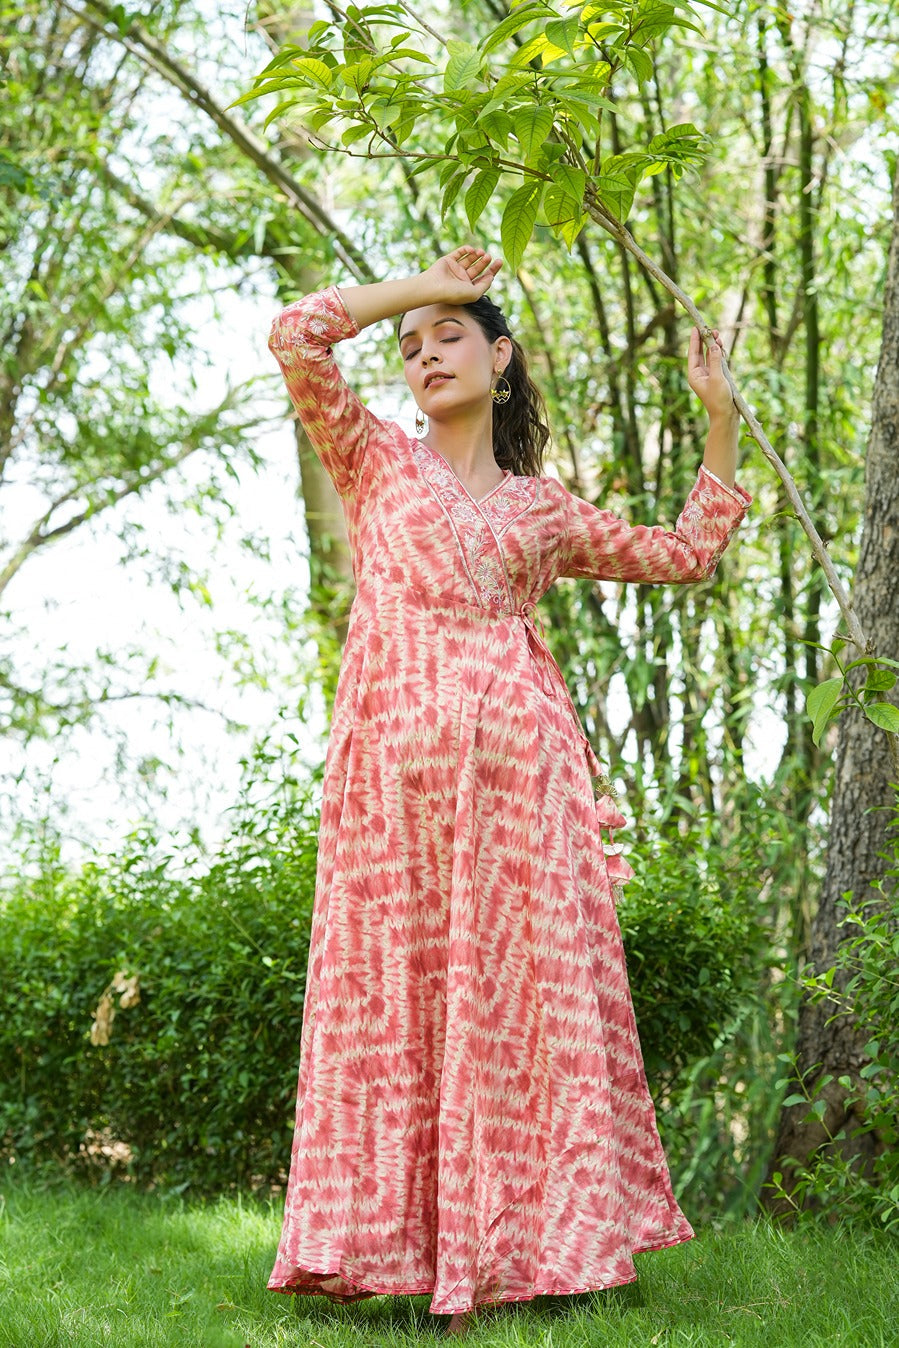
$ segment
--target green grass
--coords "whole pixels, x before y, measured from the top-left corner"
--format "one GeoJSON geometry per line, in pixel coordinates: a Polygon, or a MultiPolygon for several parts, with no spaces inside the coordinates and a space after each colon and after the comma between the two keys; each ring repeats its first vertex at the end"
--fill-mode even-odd
{"type": "MultiPolygon", "coordinates": [[[[344,1308],[320,1299],[281,1297],[265,1290],[280,1227],[280,1202],[228,1199],[205,1204],[144,1195],[124,1187],[88,1190],[64,1183],[43,1186],[6,1178],[0,1189],[0,1346],[16,1348],[99,1347],[256,1348],[390,1348],[441,1341],[443,1320],[429,1315],[427,1298],[378,1298],[344,1308]]],[[[899,1342],[899,1246],[888,1238],[829,1228],[788,1234],[761,1223],[721,1232],[706,1231],[690,1244],[638,1257],[639,1282],[607,1292],[483,1312],[468,1341],[471,1345],[630,1348],[683,1345],[845,1346],[851,1348],[891,1348],[899,1342]]]]}

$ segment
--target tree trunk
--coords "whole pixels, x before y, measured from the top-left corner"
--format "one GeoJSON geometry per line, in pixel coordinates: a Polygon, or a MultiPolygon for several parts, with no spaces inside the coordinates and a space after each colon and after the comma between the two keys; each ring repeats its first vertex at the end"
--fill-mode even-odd
{"type": "MultiPolygon", "coordinates": [[[[884,877],[888,864],[882,855],[888,845],[896,776],[885,735],[855,709],[844,713],[840,722],[826,876],[811,932],[809,957],[816,971],[831,968],[840,940],[840,899],[850,890],[856,902],[876,897],[874,883],[884,877]]],[[[866,471],[866,495],[861,553],[854,588],[858,617],[879,655],[899,660],[899,606],[896,587],[899,574],[899,169],[897,165],[893,198],[894,216],[884,304],[883,340],[875,384],[866,471]]],[[[807,1084],[829,1072],[834,1077],[823,1093],[828,1108],[823,1122],[805,1122],[807,1111],[802,1105],[783,1110],[771,1169],[782,1170],[788,1191],[790,1175],[845,1126],[847,1139],[839,1145],[862,1164],[883,1146],[873,1133],[854,1138],[850,1104],[837,1078],[846,1074],[854,1083],[866,1061],[863,1038],[850,1017],[841,1016],[829,1023],[827,1004],[812,1005],[806,1000],[801,1007],[797,1044],[800,1072],[812,1071],[807,1084]]],[[[883,697],[896,702],[896,689],[883,697]]]]}
{"type": "MultiPolygon", "coordinates": [[[[345,641],[355,585],[347,529],[339,496],[300,424],[296,420],[295,431],[300,478],[309,543],[310,575],[309,615],[313,620],[319,652],[320,673],[327,700],[331,700],[336,689],[338,655],[345,641]]],[[[315,17],[311,3],[301,3],[280,7],[266,0],[257,7],[258,26],[277,51],[287,44],[304,44],[315,17]]],[[[281,264],[291,273],[291,280],[305,294],[319,288],[321,279],[300,256],[299,265],[292,268],[285,262],[281,264]]],[[[295,160],[302,162],[310,153],[306,135],[293,132],[289,122],[282,127],[281,150],[288,150],[295,160]]]]}

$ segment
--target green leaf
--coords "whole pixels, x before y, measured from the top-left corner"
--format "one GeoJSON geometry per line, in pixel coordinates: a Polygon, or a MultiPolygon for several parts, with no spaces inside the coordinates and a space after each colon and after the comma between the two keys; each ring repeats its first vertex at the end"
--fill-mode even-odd
{"type": "Polygon", "coordinates": [[[707,140],[706,136],[692,122],[674,124],[652,138],[649,148],[651,152],[671,147],[682,141],[692,142],[697,144],[707,140]]]}
{"type": "Polygon", "coordinates": [[[532,76],[518,71],[511,71],[502,76],[493,88],[491,96],[484,105],[479,115],[483,117],[487,113],[497,110],[506,110],[510,100],[530,89],[533,83],[532,76]]]}
{"type": "Polygon", "coordinates": [[[558,111],[560,115],[564,113],[567,117],[576,121],[590,139],[595,141],[599,135],[599,124],[597,116],[587,104],[566,98],[559,98],[558,103],[558,111]]]}
{"type": "Polygon", "coordinates": [[[576,59],[576,44],[580,36],[580,22],[577,16],[568,19],[554,21],[547,24],[545,31],[547,37],[552,45],[564,51],[571,57],[576,59]]]}
{"type": "Polygon", "coordinates": [[[832,715],[843,689],[843,677],[833,677],[821,683],[811,690],[806,700],[807,712],[813,722],[813,742],[817,747],[820,743],[821,735],[832,715]]]}
{"type": "Polygon", "coordinates": [[[313,83],[325,88],[330,88],[332,84],[334,71],[322,61],[309,57],[303,57],[295,62],[295,69],[313,83]]]}
{"type": "Polygon", "coordinates": [[[899,708],[883,701],[866,705],[864,709],[866,718],[877,726],[889,732],[899,734],[899,708]]]}
{"type": "Polygon", "coordinates": [[[808,1102],[805,1096],[801,1094],[791,1094],[783,1100],[782,1105],[784,1107],[790,1107],[801,1104],[807,1104],[808,1102]]]}
{"type": "MultiPolygon", "coordinates": [[[[437,166],[442,164],[444,169],[447,167],[441,155],[434,155],[415,161],[407,171],[410,176],[416,176],[433,171],[437,166]]],[[[451,166],[454,161],[450,161],[451,166]]]]}
{"type": "Polygon", "coordinates": [[[460,171],[460,165],[456,159],[451,158],[446,161],[441,169],[438,180],[441,187],[445,187],[451,178],[460,171]]]}
{"type": "Polygon", "coordinates": [[[360,92],[366,87],[375,67],[374,61],[369,58],[365,58],[360,61],[344,66],[341,72],[341,78],[348,87],[360,92]]]}
{"type": "Polygon", "coordinates": [[[383,111],[378,118],[380,127],[392,127],[402,119],[406,113],[406,107],[404,101],[398,101],[393,103],[387,102],[384,104],[383,111]]]}
{"type": "Polygon", "coordinates": [[[586,188],[587,176],[585,171],[568,164],[561,164],[554,167],[552,175],[554,184],[561,187],[571,196],[577,199],[578,203],[582,203],[586,188]]]}
{"type": "Polygon", "coordinates": [[[304,119],[305,125],[310,129],[317,132],[331,123],[334,115],[332,109],[328,106],[324,106],[316,104],[311,111],[307,113],[304,119]]]}
{"type": "Polygon", "coordinates": [[[519,6],[498,25],[484,42],[481,47],[481,53],[485,56],[495,48],[503,43],[507,38],[516,34],[537,18],[542,18],[545,13],[545,7],[540,0],[535,2],[523,4],[519,6]]]}
{"type": "Polygon", "coordinates": [[[552,110],[539,104],[517,110],[513,115],[513,128],[522,150],[522,154],[526,162],[530,161],[540,149],[551,131],[554,122],[552,110]]]}
{"type": "Polygon", "coordinates": [[[515,54],[510,61],[511,70],[519,69],[542,57],[551,45],[543,32],[536,35],[524,44],[515,54]]]}
{"type": "Polygon", "coordinates": [[[624,63],[632,72],[641,85],[652,78],[653,70],[653,64],[651,59],[643,50],[629,45],[624,51],[624,63]]]}
{"type": "Polygon", "coordinates": [[[630,211],[635,193],[635,184],[624,176],[603,174],[593,179],[593,187],[602,204],[618,219],[624,223],[630,211]]]}
{"type": "Polygon", "coordinates": [[[269,91],[266,86],[261,84],[245,92],[226,106],[225,110],[229,111],[234,108],[245,105],[257,99],[266,95],[269,91]]]}
{"type": "Polygon", "coordinates": [[[441,214],[444,219],[460,193],[468,171],[466,165],[456,167],[454,174],[449,177],[446,184],[441,204],[441,214]]]}
{"type": "Polygon", "coordinates": [[[508,113],[498,109],[494,109],[481,114],[478,119],[478,123],[494,143],[505,149],[508,145],[508,140],[513,128],[512,120],[508,113]]]}
{"type": "Polygon", "coordinates": [[[871,672],[866,681],[864,693],[883,692],[890,691],[895,685],[898,676],[891,671],[878,669],[871,672]]]}
{"type": "Polygon", "coordinates": [[[359,124],[349,127],[341,136],[341,142],[344,146],[348,147],[360,140],[372,134],[373,130],[370,126],[363,124],[359,124]]]}
{"type": "Polygon", "coordinates": [[[308,98],[294,98],[281,101],[268,113],[263,123],[263,130],[267,130],[272,123],[278,119],[290,109],[299,105],[306,106],[308,103],[308,98]]]}
{"type": "Polygon", "coordinates": [[[563,105],[570,103],[586,107],[620,113],[620,108],[614,102],[604,95],[586,87],[576,86],[570,88],[560,87],[560,82],[554,79],[546,83],[558,93],[558,97],[563,105]]]}
{"type": "Polygon", "coordinates": [[[520,264],[534,228],[544,185],[539,181],[527,182],[513,193],[506,205],[503,215],[501,227],[501,238],[505,259],[514,273],[520,264]]]}
{"type": "Polygon", "coordinates": [[[419,116],[417,110],[410,110],[409,106],[405,104],[402,120],[397,122],[393,129],[393,139],[399,146],[405,142],[419,123],[419,116]]]}
{"type": "Polygon", "coordinates": [[[584,172],[566,165],[559,167],[559,173],[556,179],[547,189],[544,197],[543,208],[547,223],[557,237],[561,238],[570,250],[588,219],[582,207],[586,176],[584,172]]]}
{"type": "Polygon", "coordinates": [[[477,78],[480,72],[482,58],[476,47],[468,43],[454,40],[447,44],[451,55],[444,73],[444,92],[455,92],[469,87],[477,78]]]}
{"type": "Polygon", "coordinates": [[[465,195],[464,202],[466,213],[471,229],[474,230],[479,219],[489,201],[500,178],[500,170],[491,167],[483,169],[477,173],[465,195]]]}
{"type": "Polygon", "coordinates": [[[415,48],[400,47],[394,50],[390,53],[390,60],[392,61],[403,58],[432,65],[434,64],[433,59],[425,53],[415,48]]]}

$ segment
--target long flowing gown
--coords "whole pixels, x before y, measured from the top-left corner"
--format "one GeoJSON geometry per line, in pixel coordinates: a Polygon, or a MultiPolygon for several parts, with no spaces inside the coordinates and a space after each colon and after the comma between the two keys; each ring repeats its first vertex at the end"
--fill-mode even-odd
{"type": "Polygon", "coordinates": [[[317,881],[303,1019],[296,1123],[282,1236],[269,1288],[346,1299],[381,1293],[431,1295],[432,1312],[457,1313],[482,1303],[608,1287],[634,1279],[633,1253],[688,1240],[693,1233],[674,1198],[643,1070],[612,889],[629,871],[602,833],[624,823],[608,794],[594,794],[600,770],[559,671],[534,622],[534,605],[559,576],[646,582],[688,582],[710,578],[750,499],[701,469],[674,530],[630,525],[574,496],[552,477],[507,476],[480,500],[472,497],[440,454],[369,411],[341,378],[330,347],[358,330],[334,287],[286,307],[275,321],[270,342],[302,424],[343,500],[357,584],[334,708],[325,768],[317,881]]]}

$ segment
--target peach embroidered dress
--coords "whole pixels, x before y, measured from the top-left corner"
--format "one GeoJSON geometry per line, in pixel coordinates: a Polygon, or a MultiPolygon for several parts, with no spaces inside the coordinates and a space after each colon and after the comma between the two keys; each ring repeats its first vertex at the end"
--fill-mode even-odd
{"type": "Polygon", "coordinates": [[[709,578],[750,500],[702,469],[675,528],[634,527],[572,495],[552,477],[507,477],[481,500],[472,498],[440,455],[369,412],[340,377],[330,347],[358,331],[335,287],[288,306],[275,321],[270,341],[299,417],[343,500],[357,584],[327,750],[316,892],[302,1031],[297,1116],[283,1229],[270,1289],[348,1299],[381,1293],[430,1295],[432,1312],[462,1312],[477,1304],[606,1287],[634,1279],[633,1253],[686,1240],[693,1234],[673,1195],[642,1066],[612,888],[631,873],[624,860],[605,853],[603,831],[624,823],[607,794],[596,800],[592,777],[601,775],[558,668],[534,625],[534,605],[559,576],[647,582],[687,582],[709,578]]]}

